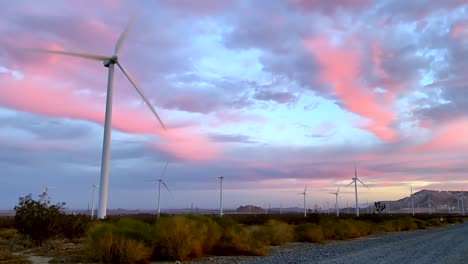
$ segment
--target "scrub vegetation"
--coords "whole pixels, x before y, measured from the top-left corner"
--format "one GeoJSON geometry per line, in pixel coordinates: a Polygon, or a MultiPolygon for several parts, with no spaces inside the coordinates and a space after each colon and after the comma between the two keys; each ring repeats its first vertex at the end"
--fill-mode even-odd
{"type": "Polygon", "coordinates": [[[386,232],[405,231],[440,226],[458,221],[456,216],[444,216],[444,221],[440,222],[440,215],[418,215],[414,217],[406,215],[392,215],[372,214],[362,215],[358,218],[351,215],[336,216],[319,214],[310,214],[306,217],[299,214],[270,214],[226,215],[222,217],[211,215],[163,215],[158,219],[153,215],[112,216],[104,220],[91,220],[89,216],[68,214],[64,212],[64,204],[52,205],[44,194],[35,200],[29,195],[20,198],[16,209],[16,216],[0,218],[0,263],[29,263],[23,252],[34,249],[37,254],[53,257],[50,263],[71,262],[132,263],[147,263],[153,260],[187,260],[212,255],[268,255],[269,247],[295,242],[323,243],[333,240],[346,240],[386,232]]]}

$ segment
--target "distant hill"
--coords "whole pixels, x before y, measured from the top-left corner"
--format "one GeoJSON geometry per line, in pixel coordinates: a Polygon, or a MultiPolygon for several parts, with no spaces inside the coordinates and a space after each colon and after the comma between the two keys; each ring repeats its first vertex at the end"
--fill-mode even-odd
{"type": "MultiPolygon", "coordinates": [[[[413,200],[415,211],[415,213],[429,213],[429,207],[432,213],[459,213],[461,210],[461,191],[444,191],[422,190],[413,194],[413,200]]],[[[385,204],[386,204],[387,208],[383,213],[406,213],[411,211],[411,197],[409,196],[395,201],[380,201],[385,204]]],[[[468,212],[467,208],[468,206],[468,192],[463,192],[465,197],[464,202],[465,212],[468,212]]]]}
{"type": "Polygon", "coordinates": [[[246,206],[241,206],[236,209],[235,212],[238,213],[257,213],[255,214],[261,213],[265,213],[266,211],[266,209],[257,206],[251,205],[244,205],[246,206]]]}

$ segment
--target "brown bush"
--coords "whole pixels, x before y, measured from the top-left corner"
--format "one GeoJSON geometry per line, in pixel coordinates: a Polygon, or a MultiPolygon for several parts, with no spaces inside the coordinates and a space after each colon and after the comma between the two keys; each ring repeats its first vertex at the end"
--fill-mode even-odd
{"type": "Polygon", "coordinates": [[[310,223],[304,223],[306,224],[301,224],[296,226],[295,233],[296,231],[296,239],[301,242],[312,242],[317,243],[321,242],[326,239],[325,238],[323,232],[322,227],[318,225],[310,223]]]}
{"type": "Polygon", "coordinates": [[[13,238],[17,235],[17,230],[12,228],[8,228],[10,229],[0,229],[0,238],[4,238],[3,239],[9,240],[13,238]]]}
{"type": "Polygon", "coordinates": [[[252,235],[253,239],[261,241],[268,245],[281,245],[293,241],[294,237],[294,230],[293,226],[289,225],[286,223],[276,220],[269,220],[265,225],[258,227],[252,231],[252,235]]]}
{"type": "Polygon", "coordinates": [[[1,263],[18,264],[29,264],[32,262],[25,258],[25,257],[13,254],[9,249],[5,248],[0,248],[0,261],[1,263]]]}

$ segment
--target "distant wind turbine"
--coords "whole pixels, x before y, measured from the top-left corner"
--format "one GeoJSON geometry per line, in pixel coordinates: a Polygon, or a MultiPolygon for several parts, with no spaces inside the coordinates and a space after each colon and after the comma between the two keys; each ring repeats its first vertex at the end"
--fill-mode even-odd
{"type": "Polygon", "coordinates": [[[465,199],[464,194],[463,187],[461,190],[461,193],[457,194],[457,196],[460,196],[459,201],[461,201],[461,209],[462,207],[461,214],[464,216],[465,215],[464,200],[465,199]]]}
{"type": "Polygon", "coordinates": [[[27,49],[32,51],[70,56],[103,62],[104,66],[108,68],[108,78],[106,104],[104,127],[104,133],[102,153],[101,168],[99,190],[99,197],[98,216],[101,220],[106,217],[108,200],[109,170],[110,164],[110,154],[111,132],[112,107],[113,93],[114,70],[114,66],[117,65],[142,98],[159,122],[163,129],[167,129],[155,110],[149,100],[140,88],[139,88],[119,61],[118,53],[122,46],[130,29],[133,19],[133,17],[119,37],[114,48],[114,54],[110,56],[106,56],[82,53],[57,50],[37,49],[27,49]]]}
{"type": "Polygon", "coordinates": [[[97,186],[94,183],[92,186],[92,202],[91,200],[92,204],[91,215],[91,219],[95,218],[94,217],[95,205],[95,191],[97,186]]]}
{"type": "Polygon", "coordinates": [[[220,181],[220,217],[224,216],[223,215],[223,182],[224,176],[221,176],[219,177],[220,181]]]}
{"type": "Polygon", "coordinates": [[[335,196],[335,202],[336,216],[339,216],[339,209],[338,202],[338,198],[340,187],[341,186],[339,186],[336,192],[333,192],[329,194],[334,194],[335,196]]]}
{"type": "Polygon", "coordinates": [[[44,185],[44,189],[43,193],[46,197],[48,195],[48,191],[49,189],[53,189],[57,187],[50,187],[46,185],[44,185]]]}
{"type": "Polygon", "coordinates": [[[431,198],[432,194],[430,192],[428,195],[428,202],[429,214],[432,214],[432,210],[431,206],[432,206],[431,198]]]}
{"type": "Polygon", "coordinates": [[[413,217],[415,214],[414,207],[413,194],[413,190],[411,185],[410,187],[411,193],[410,197],[411,195],[411,201],[412,213],[413,217]]]}
{"type": "Polygon", "coordinates": [[[306,194],[307,186],[306,184],[304,191],[304,192],[296,194],[299,195],[303,195],[304,211],[304,217],[308,216],[307,215],[306,206],[306,194]]]}
{"type": "Polygon", "coordinates": [[[166,163],[161,176],[160,179],[156,180],[150,180],[146,182],[154,181],[158,181],[158,192],[157,209],[157,218],[161,217],[160,216],[160,204],[161,188],[161,184],[165,187],[168,192],[171,193],[169,189],[163,180],[163,178],[166,172],[168,164],[168,162],[166,162],[166,163]]]}
{"type": "Polygon", "coordinates": [[[356,216],[359,216],[358,197],[357,184],[358,180],[364,187],[369,188],[369,187],[360,180],[357,175],[357,170],[355,165],[355,176],[349,184],[345,186],[345,188],[349,186],[354,183],[355,191],[355,202],[356,212],[356,216]]]}

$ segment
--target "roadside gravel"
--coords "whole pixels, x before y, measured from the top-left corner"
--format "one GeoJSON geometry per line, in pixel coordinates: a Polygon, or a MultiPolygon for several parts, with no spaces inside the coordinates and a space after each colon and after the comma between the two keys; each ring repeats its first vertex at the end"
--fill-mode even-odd
{"type": "Polygon", "coordinates": [[[340,241],[323,244],[301,243],[292,243],[284,246],[272,247],[269,257],[246,257],[242,256],[216,257],[210,257],[186,263],[197,264],[203,264],[207,263],[218,264],[234,263],[251,264],[299,263],[342,264],[351,263],[355,264],[364,263],[387,264],[415,264],[438,263],[451,264],[468,263],[468,223],[451,225],[447,227],[426,230],[392,233],[367,237],[349,241],[340,241]]]}

